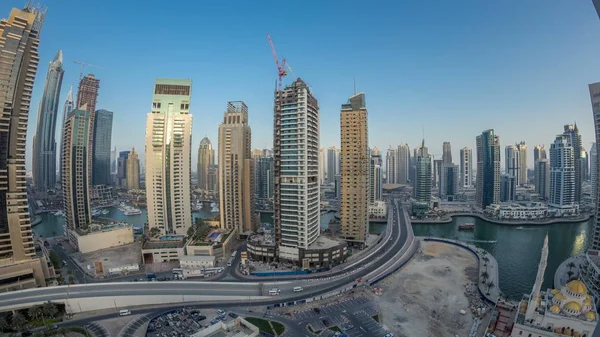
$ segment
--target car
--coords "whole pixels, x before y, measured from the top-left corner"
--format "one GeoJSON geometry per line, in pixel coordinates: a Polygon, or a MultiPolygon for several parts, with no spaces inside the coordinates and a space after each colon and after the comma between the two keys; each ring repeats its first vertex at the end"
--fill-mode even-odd
{"type": "Polygon", "coordinates": [[[320,314],[320,309],[315,307],[314,309],[313,307],[313,311],[318,314],[320,314]]]}
{"type": "Polygon", "coordinates": [[[217,319],[213,319],[210,323],[210,325],[213,325],[218,323],[220,321],[217,319]]]}
{"type": "Polygon", "coordinates": [[[218,309],[217,312],[220,316],[221,315],[225,314],[225,311],[220,309],[218,309]]]}
{"type": "Polygon", "coordinates": [[[393,333],[388,333],[383,337],[394,337],[393,333]]]}
{"type": "Polygon", "coordinates": [[[343,325],[342,328],[343,331],[347,331],[353,329],[354,327],[353,325],[349,324],[345,325],[343,325]]]}
{"type": "Polygon", "coordinates": [[[196,317],[197,321],[201,321],[206,319],[207,317],[203,315],[200,315],[196,317]]]}
{"type": "Polygon", "coordinates": [[[232,312],[230,312],[229,315],[230,317],[236,319],[238,317],[239,317],[236,313],[232,312]]]}
{"type": "Polygon", "coordinates": [[[329,327],[330,323],[327,319],[323,319],[322,321],[325,326],[325,327],[329,327]]]}

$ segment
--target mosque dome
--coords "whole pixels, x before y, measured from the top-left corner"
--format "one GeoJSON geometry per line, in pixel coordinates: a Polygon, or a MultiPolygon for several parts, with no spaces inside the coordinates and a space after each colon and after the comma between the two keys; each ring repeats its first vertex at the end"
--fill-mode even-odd
{"type": "Polygon", "coordinates": [[[574,280],[569,282],[566,286],[566,287],[572,294],[579,295],[587,295],[587,288],[584,283],[580,280],[574,280]]]}
{"type": "Polygon", "coordinates": [[[596,319],[596,314],[593,312],[587,312],[585,315],[586,319],[590,321],[592,321],[596,319]]]}
{"type": "Polygon", "coordinates": [[[582,308],[582,306],[578,303],[574,301],[571,301],[566,304],[564,308],[565,309],[570,312],[573,313],[579,314],[581,312],[582,308]]]}
{"type": "Polygon", "coordinates": [[[557,305],[553,305],[550,307],[550,311],[556,314],[558,314],[560,311],[560,307],[557,305]]]}
{"type": "Polygon", "coordinates": [[[556,294],[560,293],[560,290],[556,289],[554,289],[550,292],[554,295],[558,295],[556,294]]]}
{"type": "Polygon", "coordinates": [[[554,296],[554,300],[555,302],[559,302],[560,304],[560,302],[565,300],[566,299],[565,295],[561,294],[563,293],[559,293],[554,296]]]}

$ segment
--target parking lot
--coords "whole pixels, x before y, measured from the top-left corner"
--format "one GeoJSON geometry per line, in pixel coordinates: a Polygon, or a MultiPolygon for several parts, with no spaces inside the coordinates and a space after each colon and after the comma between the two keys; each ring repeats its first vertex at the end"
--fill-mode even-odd
{"type": "Polygon", "coordinates": [[[154,319],[149,323],[146,336],[149,337],[183,337],[191,335],[203,329],[220,321],[224,321],[230,320],[233,314],[236,318],[237,315],[218,310],[219,311],[204,309],[178,309],[162,315],[154,319]]]}

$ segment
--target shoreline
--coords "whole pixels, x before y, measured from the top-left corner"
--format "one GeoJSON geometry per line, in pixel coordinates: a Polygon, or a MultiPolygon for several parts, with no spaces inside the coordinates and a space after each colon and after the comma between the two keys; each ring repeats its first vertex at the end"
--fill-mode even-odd
{"type": "Polygon", "coordinates": [[[456,213],[449,215],[451,219],[429,219],[423,220],[417,219],[415,220],[411,219],[411,224],[447,224],[452,223],[454,217],[474,217],[497,225],[518,226],[541,226],[550,225],[556,223],[579,223],[587,221],[594,216],[591,214],[587,214],[581,217],[575,218],[556,218],[540,220],[503,220],[488,218],[478,213],[456,213]]]}

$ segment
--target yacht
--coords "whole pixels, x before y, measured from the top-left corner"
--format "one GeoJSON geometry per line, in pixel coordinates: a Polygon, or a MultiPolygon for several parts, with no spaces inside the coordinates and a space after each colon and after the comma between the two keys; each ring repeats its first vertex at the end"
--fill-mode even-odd
{"type": "Polygon", "coordinates": [[[61,210],[58,211],[52,214],[55,216],[64,216],[64,212],[61,210]]]}
{"type": "Polygon", "coordinates": [[[142,214],[141,210],[140,209],[132,208],[133,209],[126,210],[124,213],[124,215],[128,216],[133,215],[137,215],[142,214]]]}
{"type": "Polygon", "coordinates": [[[218,213],[220,210],[219,205],[218,205],[214,202],[212,202],[211,205],[211,212],[214,213],[218,213]]]}
{"type": "Polygon", "coordinates": [[[106,215],[110,213],[109,209],[103,209],[101,213],[102,215],[106,215]]]}
{"type": "Polygon", "coordinates": [[[202,207],[202,205],[200,201],[195,201],[192,205],[192,212],[197,213],[195,212],[200,212],[200,211],[202,207]]]}

